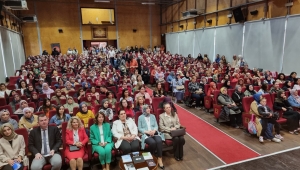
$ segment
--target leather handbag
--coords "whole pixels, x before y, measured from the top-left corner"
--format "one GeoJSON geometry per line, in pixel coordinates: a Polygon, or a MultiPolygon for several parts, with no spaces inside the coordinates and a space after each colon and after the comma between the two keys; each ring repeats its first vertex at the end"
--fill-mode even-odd
{"type": "Polygon", "coordinates": [[[172,130],[170,133],[172,137],[182,136],[186,134],[186,129],[184,128],[179,128],[181,129],[172,130]]]}
{"type": "Polygon", "coordinates": [[[69,145],[69,148],[70,152],[77,151],[81,149],[74,145],[69,145]]]}
{"type": "Polygon", "coordinates": [[[184,89],[184,85],[177,85],[176,88],[178,90],[183,90],[184,89]]]}

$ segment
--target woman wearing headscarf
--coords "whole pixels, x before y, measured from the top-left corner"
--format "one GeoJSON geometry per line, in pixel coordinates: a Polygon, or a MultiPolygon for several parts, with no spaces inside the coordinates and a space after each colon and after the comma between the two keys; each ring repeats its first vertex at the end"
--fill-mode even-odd
{"type": "Polygon", "coordinates": [[[13,127],[15,131],[17,129],[19,128],[18,126],[18,122],[10,117],[10,114],[8,110],[6,109],[4,109],[0,111],[0,126],[6,123],[10,123],[13,127]]]}
{"type": "Polygon", "coordinates": [[[112,122],[113,118],[113,111],[110,107],[109,109],[109,104],[108,100],[104,99],[102,102],[102,106],[100,110],[99,111],[99,112],[103,112],[104,113],[107,118],[108,116],[109,121],[112,122]]]}
{"type": "Polygon", "coordinates": [[[72,96],[68,96],[67,99],[67,101],[65,105],[64,103],[64,107],[69,110],[69,113],[72,114],[73,114],[73,110],[75,107],[79,107],[78,103],[74,102],[73,97],[72,96]]]}
{"type": "Polygon", "coordinates": [[[244,96],[247,97],[253,96],[253,95],[257,93],[254,89],[253,85],[252,84],[248,84],[247,86],[246,84],[246,89],[244,93],[244,96]]]}
{"type": "Polygon", "coordinates": [[[216,83],[214,82],[210,82],[209,84],[209,88],[207,94],[207,96],[209,96],[213,97],[215,89],[216,90],[217,90],[216,83]]]}
{"type": "Polygon", "coordinates": [[[233,100],[239,108],[241,112],[244,112],[242,103],[242,99],[245,97],[243,92],[242,91],[242,87],[240,85],[236,85],[235,90],[236,91],[232,94],[232,98],[233,100]]]}
{"type": "Polygon", "coordinates": [[[25,156],[25,149],[26,145],[24,139],[25,138],[21,135],[16,134],[13,127],[10,123],[4,123],[0,128],[0,133],[2,137],[0,140],[0,169],[3,170],[10,170],[14,169],[12,167],[15,163],[16,162],[20,164],[21,165],[20,170],[23,170],[23,166],[28,166],[28,160],[25,156]]]}
{"type": "Polygon", "coordinates": [[[283,117],[287,119],[287,123],[286,123],[288,127],[289,133],[293,134],[298,135],[299,125],[299,117],[300,117],[298,112],[292,110],[290,103],[288,101],[284,91],[279,91],[278,93],[277,91],[277,96],[275,99],[273,107],[274,107],[274,110],[283,111],[283,117]]]}
{"type": "Polygon", "coordinates": [[[73,89],[71,82],[70,84],[70,81],[66,81],[66,82],[63,89],[62,88],[63,93],[64,91],[66,95],[67,93],[68,95],[69,91],[75,91],[74,87],[73,89]]]}
{"type": "Polygon", "coordinates": [[[27,107],[23,109],[23,115],[21,119],[19,121],[19,128],[25,128],[30,132],[34,126],[38,126],[38,116],[33,114],[32,109],[28,107],[27,107]]]}
{"type": "Polygon", "coordinates": [[[256,117],[255,121],[256,123],[257,135],[258,137],[262,135],[259,134],[261,134],[262,126],[260,121],[261,119],[257,109],[259,104],[260,104],[260,100],[262,96],[262,94],[261,93],[257,93],[253,95],[254,100],[250,105],[250,109],[249,113],[252,114],[254,114],[256,117]]]}
{"type": "Polygon", "coordinates": [[[218,97],[218,103],[220,103],[220,104],[225,106],[223,108],[225,113],[229,115],[230,123],[232,127],[237,128],[243,127],[242,124],[242,113],[237,105],[227,93],[227,89],[226,87],[222,87],[220,91],[221,92],[218,97]]]}
{"type": "Polygon", "coordinates": [[[228,89],[232,89],[232,87],[230,85],[230,80],[226,80],[223,85],[223,87],[224,87],[228,89]]]}
{"type": "Polygon", "coordinates": [[[298,94],[297,90],[293,89],[291,90],[291,94],[288,98],[288,101],[291,106],[293,107],[300,108],[300,96],[298,94]]]}
{"type": "Polygon", "coordinates": [[[33,102],[35,105],[34,111],[37,111],[39,109],[40,105],[40,103],[39,105],[40,101],[42,101],[39,97],[37,92],[32,92],[31,95],[30,102],[33,102]]]}
{"type": "Polygon", "coordinates": [[[143,114],[139,116],[138,121],[138,131],[142,134],[141,141],[142,142],[141,147],[143,151],[145,147],[145,144],[148,144],[149,148],[148,148],[152,155],[157,154],[159,167],[162,169],[164,169],[164,167],[162,161],[162,142],[164,139],[164,134],[159,132],[158,130],[158,126],[157,121],[154,115],[150,113],[150,108],[148,105],[144,105],[142,108],[143,112],[142,111],[143,114]]]}
{"type": "Polygon", "coordinates": [[[61,99],[66,99],[66,98],[63,94],[62,96],[61,89],[60,90],[59,88],[55,90],[55,95],[51,97],[51,101],[52,100],[56,101],[57,105],[61,105],[61,99]]]}
{"type": "Polygon", "coordinates": [[[287,91],[291,91],[292,87],[291,88],[292,82],[290,80],[286,80],[288,81],[285,81],[284,85],[282,89],[282,90],[287,91]]]}
{"type": "Polygon", "coordinates": [[[52,93],[55,91],[53,90],[49,87],[47,83],[43,83],[42,88],[43,95],[44,94],[46,94],[48,99],[49,98],[51,97],[51,93],[52,93]]]}
{"type": "Polygon", "coordinates": [[[85,102],[81,102],[79,106],[79,112],[75,115],[78,117],[85,122],[84,123],[85,128],[89,127],[88,126],[88,122],[90,118],[95,118],[94,113],[90,110],[88,110],[88,107],[86,103],[85,102]]]}
{"type": "MultiPolygon", "coordinates": [[[[17,111],[16,110],[15,108],[16,104],[20,103],[21,100],[19,95],[20,94],[16,93],[13,95],[13,99],[9,104],[11,107],[13,112],[17,111]]],[[[12,93],[14,92],[13,90],[12,93]]]]}
{"type": "MultiPolygon", "coordinates": [[[[18,109],[13,113],[17,115],[18,115],[18,116],[20,119],[23,115],[23,109],[29,106],[28,105],[28,104],[26,100],[21,100],[19,104],[20,105],[18,109]]],[[[28,107],[32,109],[32,112],[34,112],[34,108],[30,107],[28,107]]]]}

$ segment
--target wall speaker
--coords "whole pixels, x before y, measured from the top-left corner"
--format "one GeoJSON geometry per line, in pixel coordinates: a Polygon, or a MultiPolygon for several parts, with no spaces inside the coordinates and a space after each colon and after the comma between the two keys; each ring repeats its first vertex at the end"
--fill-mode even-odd
{"type": "Polygon", "coordinates": [[[241,22],[245,21],[245,16],[244,18],[243,12],[241,8],[242,7],[237,7],[239,8],[233,9],[232,13],[233,12],[234,17],[236,24],[237,22],[241,22]]]}
{"type": "Polygon", "coordinates": [[[258,10],[253,10],[255,11],[250,11],[250,14],[253,15],[257,15],[258,14],[258,10]]]}
{"type": "Polygon", "coordinates": [[[136,31],[137,33],[137,29],[133,29],[134,34],[136,31]]]}
{"type": "Polygon", "coordinates": [[[206,20],[207,23],[211,24],[212,23],[212,19],[210,19],[206,20]]]}
{"type": "Polygon", "coordinates": [[[63,33],[63,29],[58,29],[59,34],[60,33],[63,33]]]}

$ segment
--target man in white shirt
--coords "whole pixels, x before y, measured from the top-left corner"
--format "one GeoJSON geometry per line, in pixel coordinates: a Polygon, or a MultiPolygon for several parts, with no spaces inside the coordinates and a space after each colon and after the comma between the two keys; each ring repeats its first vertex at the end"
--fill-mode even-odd
{"type": "Polygon", "coordinates": [[[112,66],[113,65],[114,67],[114,59],[116,54],[112,47],[111,47],[109,51],[108,52],[108,57],[110,58],[110,62],[112,66]]]}

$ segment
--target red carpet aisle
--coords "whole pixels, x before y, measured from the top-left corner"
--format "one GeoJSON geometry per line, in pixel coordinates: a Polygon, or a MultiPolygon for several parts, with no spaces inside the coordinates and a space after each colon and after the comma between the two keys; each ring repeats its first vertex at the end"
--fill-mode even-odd
{"type": "MultiPolygon", "coordinates": [[[[207,123],[198,117],[192,114],[188,111],[179,106],[180,105],[175,104],[179,114],[178,114],[181,124],[187,128],[187,133],[190,135],[210,151],[221,159],[227,164],[240,161],[259,156],[259,154],[240,143],[219,130],[211,125],[207,123]]],[[[147,87],[147,91],[151,96],[153,91],[147,87]]]]}

